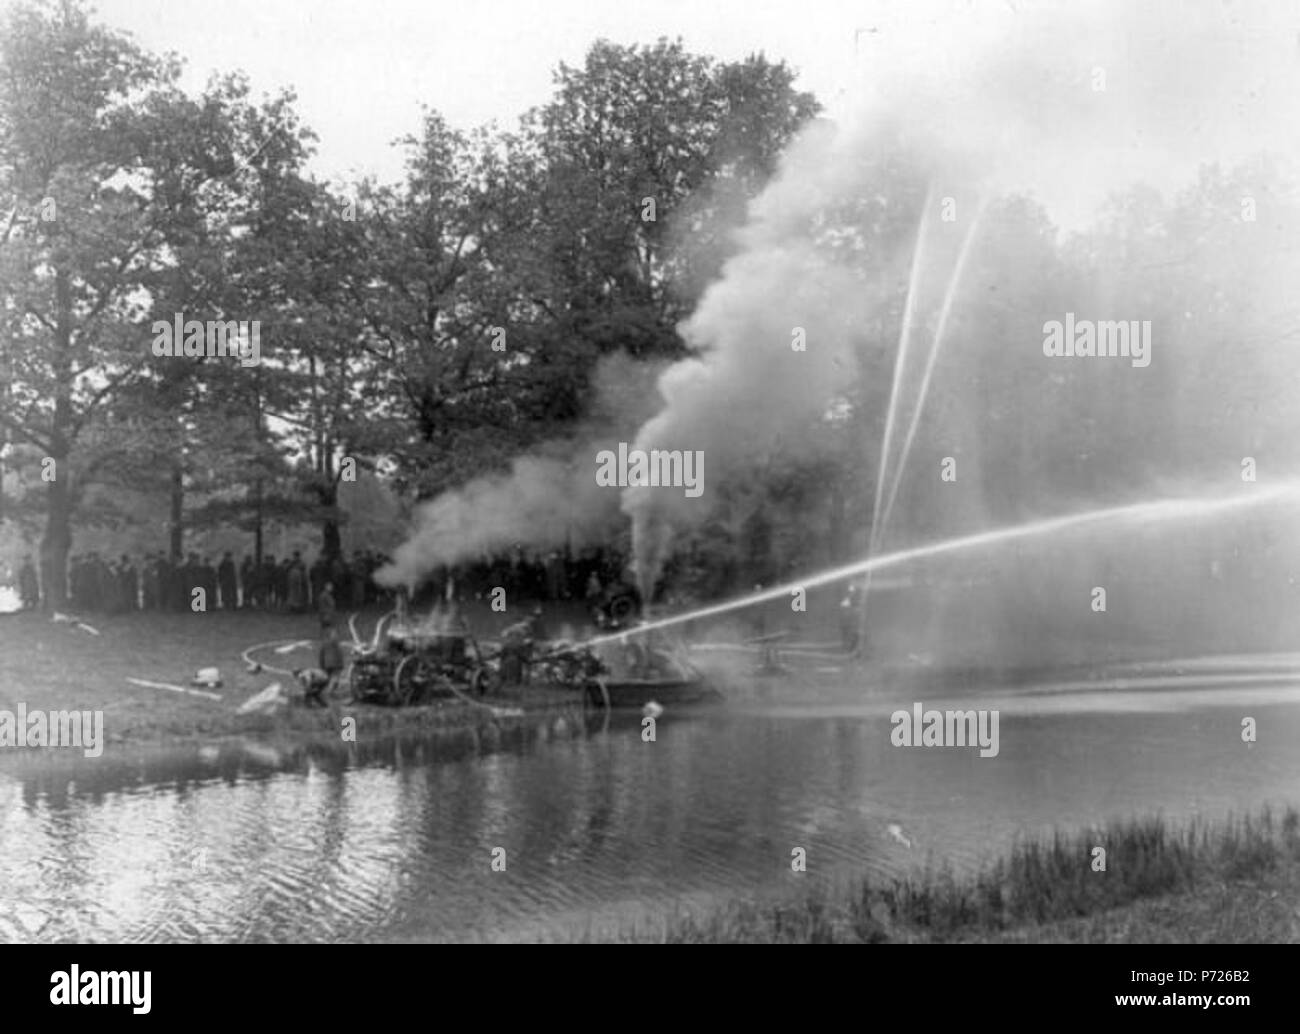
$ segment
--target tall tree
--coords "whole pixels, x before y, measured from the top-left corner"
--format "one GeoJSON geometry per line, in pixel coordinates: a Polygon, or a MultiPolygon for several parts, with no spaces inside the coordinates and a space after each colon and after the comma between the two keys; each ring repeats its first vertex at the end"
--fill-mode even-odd
{"type": "Polygon", "coordinates": [[[246,87],[234,78],[216,83],[196,102],[179,90],[179,62],[147,55],[126,37],[93,23],[79,3],[15,7],[8,15],[0,52],[0,190],[10,206],[0,235],[4,364],[10,375],[7,403],[0,420],[12,437],[40,449],[48,475],[41,558],[48,603],[63,602],[78,483],[94,474],[81,447],[93,431],[102,445],[112,421],[106,419],[127,390],[161,376],[150,329],[158,301],[166,320],[176,302],[201,306],[203,318],[222,316],[210,273],[220,266],[252,165],[294,165],[302,156],[302,138],[284,98],[258,109],[245,102],[246,87]]]}

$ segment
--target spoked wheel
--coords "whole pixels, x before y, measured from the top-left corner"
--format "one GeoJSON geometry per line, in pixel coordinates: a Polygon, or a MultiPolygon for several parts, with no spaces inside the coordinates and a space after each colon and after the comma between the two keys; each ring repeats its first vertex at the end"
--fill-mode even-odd
{"type": "Polygon", "coordinates": [[[352,702],[361,702],[370,697],[373,693],[376,682],[382,678],[382,667],[371,660],[359,659],[353,661],[349,667],[348,684],[352,702]]]}
{"type": "Polygon", "coordinates": [[[393,676],[394,702],[401,706],[408,706],[421,700],[429,688],[435,672],[420,656],[412,654],[402,659],[393,676]]]}

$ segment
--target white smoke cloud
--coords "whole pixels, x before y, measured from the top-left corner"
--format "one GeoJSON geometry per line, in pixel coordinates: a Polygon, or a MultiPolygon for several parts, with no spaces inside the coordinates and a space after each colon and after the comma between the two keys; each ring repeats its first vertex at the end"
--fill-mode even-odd
{"type": "Polygon", "coordinates": [[[392,563],[376,573],[378,582],[391,586],[416,584],[441,565],[451,565],[522,545],[529,549],[547,550],[568,545],[578,548],[591,541],[603,541],[621,522],[618,491],[596,484],[596,455],[602,449],[615,448],[655,406],[651,385],[659,368],[615,355],[599,362],[594,379],[595,403],[590,417],[569,438],[542,443],[531,453],[515,458],[508,471],[487,474],[418,506],[409,537],[394,551],[392,563]]]}
{"type": "MultiPolygon", "coordinates": [[[[877,280],[864,281],[861,262],[839,260],[815,243],[837,212],[868,203],[914,229],[920,199],[931,186],[935,201],[954,198],[960,219],[970,218],[978,202],[1007,193],[1031,194],[1065,230],[1083,229],[1111,194],[1142,180],[1171,197],[1208,161],[1231,165],[1262,150],[1294,157],[1300,142],[1292,117],[1300,90],[1300,39],[1291,5],[1128,1],[1105,3],[894,3],[870,14],[876,28],[864,38],[862,98],[834,123],[817,121],[789,148],[771,185],[751,204],[736,254],[679,330],[697,354],[665,371],[657,388],[663,407],[634,435],[637,448],[704,451],[705,493],[695,500],[674,489],[631,488],[622,493],[621,510],[630,516],[645,588],[675,532],[705,519],[729,478],[752,475],[756,462],[777,449],[795,458],[815,444],[808,431],[842,389],[860,375],[856,363],[864,332],[906,271],[912,237],[889,240],[890,254],[871,257],[877,280]],[[806,352],[791,348],[796,327],[806,334],[806,352]]],[[[407,582],[434,567],[519,541],[542,547],[601,534],[618,518],[616,492],[598,489],[589,471],[597,449],[614,447],[623,434],[585,434],[516,461],[509,474],[488,476],[422,507],[413,538],[399,549],[388,579],[407,582]]]]}
{"type": "MultiPolygon", "coordinates": [[[[1142,180],[1169,195],[1190,182],[1203,162],[1235,163],[1264,149],[1297,154],[1294,113],[1300,85],[1297,25],[1285,5],[1145,3],[968,5],[970,10],[910,4],[894,8],[894,22],[873,33],[862,100],[840,123],[816,122],[789,149],[774,180],[750,207],[740,249],[680,331],[698,355],[667,370],[659,385],[666,404],[637,434],[639,447],[703,450],[711,480],[700,500],[684,500],[668,489],[629,488],[622,507],[633,518],[635,556],[644,589],[652,583],[674,530],[704,520],[727,478],[752,476],[755,459],[778,447],[794,456],[810,439],[800,434],[855,371],[855,338],[880,301],[852,270],[812,246],[834,214],[876,197],[885,208],[916,203],[890,194],[903,186],[955,200],[959,219],[969,219],[981,202],[1008,193],[1032,195],[1064,230],[1084,228],[1112,193],[1142,180]],[[807,352],[791,350],[794,326],[807,329],[807,352]]],[[[878,265],[892,269],[895,257],[882,257],[878,265]]]]}

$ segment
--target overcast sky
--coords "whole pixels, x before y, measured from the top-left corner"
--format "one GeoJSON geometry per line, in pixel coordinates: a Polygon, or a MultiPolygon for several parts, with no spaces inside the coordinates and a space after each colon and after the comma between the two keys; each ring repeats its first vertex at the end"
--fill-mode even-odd
{"type": "Polygon", "coordinates": [[[395,178],[402,164],[388,145],[396,137],[417,130],[421,103],[437,109],[461,129],[495,119],[504,126],[550,95],[552,69],[560,62],[579,65],[589,45],[601,36],[623,44],[652,42],[660,36],[682,37],[689,49],[732,61],[758,50],[797,68],[800,88],[812,90],[833,113],[856,90],[854,78],[888,39],[893,58],[912,40],[929,39],[966,11],[965,0],[907,0],[660,0],[630,3],[625,0],[193,0],[98,0],[95,7],[102,22],[130,31],[149,50],[177,52],[189,62],[189,86],[199,87],[213,71],[245,70],[258,93],[290,84],[297,90],[301,115],[320,137],[316,171],[331,177],[360,172],[395,178]]]}
{"type": "Polygon", "coordinates": [[[1251,150],[1296,154],[1295,101],[1300,88],[1300,0],[832,0],[94,0],[101,21],[132,33],[149,51],[173,51],[188,61],[187,87],[198,91],[212,73],[243,69],[259,95],[292,86],[302,118],[320,137],[313,171],[335,181],[371,174],[390,181],[401,175],[402,159],[391,141],[419,131],[421,105],[436,109],[461,130],[494,120],[508,129],[522,112],[551,96],[551,73],[561,61],[576,66],[599,37],[630,45],[681,36],[689,50],[734,61],[758,50],[795,68],[799,88],[810,90],[843,125],[864,124],[853,109],[890,110],[955,142],[997,143],[1018,178],[1015,185],[1043,201],[1061,226],[1082,225],[1110,190],[1139,178],[1164,185],[1187,182],[1198,164],[1215,159],[1231,164],[1251,150]],[[1089,85],[1094,65],[1108,72],[1104,93],[1089,85]]]}

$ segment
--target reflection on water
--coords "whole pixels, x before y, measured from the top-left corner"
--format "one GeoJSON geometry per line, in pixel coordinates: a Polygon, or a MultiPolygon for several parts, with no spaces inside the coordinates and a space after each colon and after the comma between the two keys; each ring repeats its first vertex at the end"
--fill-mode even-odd
{"type": "MultiPolygon", "coordinates": [[[[1123,684],[1058,682],[978,693],[979,706],[1001,708],[1001,754],[981,760],[973,750],[891,747],[889,712],[912,704],[915,691],[886,686],[809,694],[798,680],[769,686],[748,703],[660,720],[656,742],[642,742],[639,721],[550,721],[487,743],[472,734],[461,750],[393,739],[351,749],[235,747],[0,769],[0,938],[8,941],[449,939],[538,936],[632,920],[739,894],[778,894],[863,873],[889,876],[931,858],[962,868],[1002,850],[1014,836],[1136,813],[1209,814],[1300,798],[1300,686],[1295,679],[1249,659],[1187,682],[1164,670],[1125,674],[1123,684]],[[1240,720],[1247,713],[1259,722],[1259,742],[1241,743],[1240,720]],[[793,847],[807,850],[809,874],[790,872],[793,847]],[[506,871],[492,871],[493,848],[505,849],[506,871]],[[890,823],[901,826],[912,847],[887,833],[890,823]]],[[[951,688],[919,698],[930,708],[964,699],[951,688]]]]}

